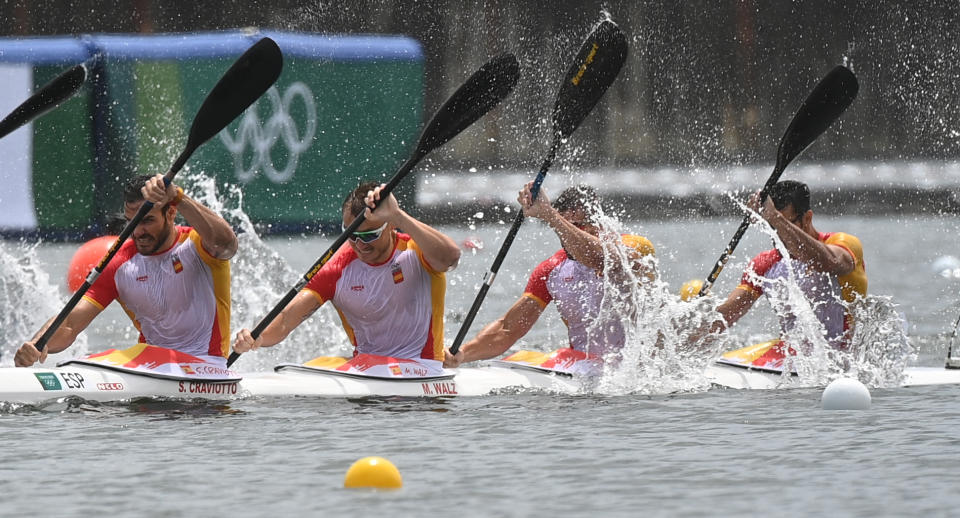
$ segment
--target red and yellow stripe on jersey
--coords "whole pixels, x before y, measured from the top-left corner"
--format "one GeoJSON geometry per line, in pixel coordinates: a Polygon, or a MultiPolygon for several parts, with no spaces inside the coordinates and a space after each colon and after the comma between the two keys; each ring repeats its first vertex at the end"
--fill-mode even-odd
{"type": "MultiPolygon", "coordinates": [[[[603,297],[603,278],[593,269],[568,257],[566,251],[561,249],[534,269],[530,276],[523,296],[535,301],[543,308],[551,301],[555,301],[557,309],[567,327],[570,346],[578,350],[598,355],[620,348],[625,341],[624,331],[618,320],[613,319],[601,326],[597,325],[603,297]]],[[[655,251],[651,242],[644,237],[635,235],[622,235],[621,239],[624,245],[636,250],[640,255],[654,255],[655,251]]]]}
{"type": "MultiPolygon", "coordinates": [[[[866,296],[868,283],[864,263],[862,246],[858,238],[846,233],[836,232],[834,233],[819,233],[818,240],[828,245],[834,245],[843,248],[855,261],[854,269],[850,273],[836,277],[842,300],[849,304],[859,297],[866,296]]],[[[761,253],[754,257],[742,277],[738,289],[746,290],[754,293],[758,296],[764,292],[760,279],[766,277],[783,258],[778,250],[772,249],[761,253]]],[[[854,326],[853,316],[848,307],[842,307],[842,328],[825,320],[825,316],[817,315],[826,328],[829,338],[842,345],[843,336],[854,326]]],[[[819,301],[822,305],[820,311],[826,314],[824,310],[829,304],[839,304],[827,298],[832,296],[826,291],[821,291],[819,301]]],[[[808,297],[815,296],[808,293],[808,297]]]]}
{"type": "Polygon", "coordinates": [[[427,262],[415,242],[406,234],[398,233],[394,250],[389,259],[382,263],[373,265],[362,262],[348,244],[344,244],[324,267],[311,280],[304,289],[310,291],[322,304],[330,300],[337,310],[345,330],[355,348],[355,353],[398,358],[419,358],[443,361],[443,317],[446,282],[444,273],[434,270],[427,262]]]}
{"type": "MultiPolygon", "coordinates": [[[[840,232],[826,233],[820,232],[818,240],[828,245],[840,246],[852,256],[855,262],[853,271],[837,278],[842,291],[843,300],[849,303],[859,296],[866,296],[868,283],[865,268],[862,245],[859,239],[852,235],[840,232]]],[[[738,288],[751,291],[759,295],[763,294],[763,287],[755,281],[750,272],[754,272],[757,276],[762,277],[778,262],[783,258],[778,249],[772,249],[759,254],[752,259],[747,270],[743,275],[738,288]]]]}
{"type": "Polygon", "coordinates": [[[192,355],[225,357],[229,353],[230,327],[230,261],[215,258],[204,249],[199,234],[190,227],[176,227],[177,239],[169,249],[147,256],[137,253],[133,240],[126,241],[84,296],[86,300],[103,310],[116,298],[140,332],[140,342],[185,352],[192,355]]]}

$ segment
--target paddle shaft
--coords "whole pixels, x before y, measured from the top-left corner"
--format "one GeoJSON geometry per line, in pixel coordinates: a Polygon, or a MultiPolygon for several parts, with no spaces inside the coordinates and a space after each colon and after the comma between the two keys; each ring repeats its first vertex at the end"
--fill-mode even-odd
{"type": "Polygon", "coordinates": [[[952,358],[952,350],[953,346],[958,330],[958,326],[960,326],[960,316],[959,316],[953,327],[953,330],[950,339],[946,358],[947,360],[947,368],[959,368],[954,366],[951,362],[952,358]]]}
{"type": "MultiPolygon", "coordinates": [[[[744,217],[733,237],[719,259],[706,279],[698,295],[703,297],[709,290],[720,274],[748,228],[754,215],[747,213],[744,217]]],[[[780,177],[785,169],[786,164],[778,164],[760,192],[760,203],[763,204],[767,196],[767,192],[778,182],[780,177]]]]}
{"type": "MultiPolygon", "coordinates": [[[[399,169],[380,192],[381,200],[390,194],[396,185],[430,152],[453,138],[497,105],[512,91],[519,77],[519,64],[513,54],[505,53],[493,58],[482,66],[444,102],[428,123],[418,139],[414,153],[399,169]]],[[[251,334],[255,341],[269,325],[328,261],[347,239],[366,220],[365,209],[353,221],[303,277],[268,314],[258,324],[251,334]]],[[[228,358],[227,367],[231,366],[241,354],[233,351],[228,358]]],[[[379,203],[375,201],[374,210],[379,203]]]]}
{"type": "MultiPolygon", "coordinates": [[[[484,300],[487,293],[492,285],[507,254],[525,218],[522,208],[518,213],[502,245],[489,270],[485,275],[483,283],[450,348],[451,354],[456,355],[466,336],[484,300]]],[[[561,141],[561,136],[556,134],[551,147],[534,181],[531,191],[532,199],[536,199],[547,172],[552,164],[561,141]]]]}
{"type": "MultiPolygon", "coordinates": [[[[760,192],[760,204],[764,202],[768,193],[774,186],[790,162],[808,147],[834,122],[839,118],[856,97],[859,87],[855,75],[845,66],[836,66],[818,83],[796,112],[780,141],[774,170],[760,192]]],[[[699,297],[707,294],[750,224],[751,214],[746,214],[739,228],[708,276],[699,293],[699,297]]]]}
{"type": "MultiPolygon", "coordinates": [[[[583,43],[575,59],[566,73],[558,91],[553,113],[553,142],[531,189],[532,198],[536,199],[541,185],[561,143],[573,133],[591,111],[617,76],[625,61],[627,53],[626,37],[612,21],[604,20],[594,28],[583,43]]],[[[484,282],[450,349],[451,354],[456,355],[466,335],[524,219],[524,215],[521,208],[489,272],[485,275],[484,282]]]]}
{"type": "MultiPolygon", "coordinates": [[[[35,344],[36,349],[42,352],[49,340],[86,293],[116,254],[121,246],[131,234],[139,223],[154,206],[153,202],[145,201],[135,215],[126,225],[107,253],[89,274],[83,283],[74,293],[68,302],[47,328],[35,344]]],[[[164,184],[169,186],[173,178],[195,149],[187,148],[178,158],[173,168],[164,175],[164,184]]]]}
{"type": "MultiPolygon", "coordinates": [[[[252,104],[276,81],[282,69],[282,54],[276,43],[269,38],[262,38],[241,55],[219,80],[204,100],[194,118],[185,147],[163,178],[165,186],[169,186],[174,178],[197,148],[218,133],[252,104]]],[[[135,215],[125,226],[107,253],[90,273],[62,310],[54,319],[35,344],[36,349],[42,352],[49,340],[102,272],[140,222],[154,206],[152,202],[145,200],[135,215]]]]}

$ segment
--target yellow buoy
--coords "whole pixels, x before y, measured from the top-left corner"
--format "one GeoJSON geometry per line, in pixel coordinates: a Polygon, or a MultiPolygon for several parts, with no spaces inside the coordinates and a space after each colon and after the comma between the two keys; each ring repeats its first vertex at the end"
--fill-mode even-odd
{"type": "Polygon", "coordinates": [[[395,465],[388,460],[381,457],[372,456],[360,459],[351,465],[345,476],[344,487],[351,488],[397,489],[402,487],[402,477],[395,465]]]}
{"type": "Polygon", "coordinates": [[[703,281],[698,279],[694,279],[684,283],[681,288],[680,293],[681,300],[688,301],[698,296],[703,287],[703,281]]]}

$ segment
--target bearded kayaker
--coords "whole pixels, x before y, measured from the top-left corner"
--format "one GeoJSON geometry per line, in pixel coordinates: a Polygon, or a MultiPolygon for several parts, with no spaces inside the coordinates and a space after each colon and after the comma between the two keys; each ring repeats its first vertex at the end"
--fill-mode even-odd
{"type": "MultiPolygon", "coordinates": [[[[615,319],[601,321],[599,313],[604,292],[604,250],[616,241],[599,237],[602,231],[596,220],[600,199],[592,186],[580,185],[565,189],[552,206],[544,189],[534,200],[531,194],[532,181],[519,193],[518,199],[525,216],[541,219],[551,227],[561,241],[562,249],[536,267],[530,275],[525,291],[504,315],[486,326],[454,355],[447,350],[445,367],[456,367],[463,363],[493,358],[505,352],[530,330],[550,302],[554,301],[568,329],[569,345],[573,349],[599,356],[623,346],[625,340],[623,326],[615,319]]],[[[654,247],[646,238],[635,235],[623,235],[619,238],[626,250],[635,278],[652,278],[654,272],[642,262],[642,257],[655,255],[654,247]]]]}
{"type": "Polygon", "coordinates": [[[104,270],[54,333],[41,353],[34,345],[53,320],[48,321],[34,337],[19,348],[15,356],[15,365],[25,367],[46,359],[48,352],[61,352],[71,345],[82,330],[116,298],[140,332],[139,342],[179,351],[222,365],[229,350],[230,324],[230,259],[237,252],[238,240],[230,225],[213,211],[185,194],[182,188],[172,183],[165,187],[162,175],[141,175],[131,179],[124,188],[124,214],[128,221],[134,218],[143,203],[148,200],[155,205],[132,231],[131,239],[122,244],[104,270]],[[176,214],[181,215],[189,226],[175,226],[176,214]]]}
{"type": "Polygon", "coordinates": [[[452,270],[459,262],[461,251],[452,239],[403,211],[392,193],[382,199],[380,193],[385,184],[364,181],[342,203],[342,223],[344,230],[365,210],[365,220],[347,241],[260,335],[255,341],[249,329],[243,329],[235,335],[234,350],[239,353],[278,343],[326,302],[332,302],[357,355],[362,354],[405,359],[420,359],[440,362],[443,358],[443,323],[446,282],[445,272],[452,270]]]}
{"type": "MultiPolygon", "coordinates": [[[[714,331],[729,328],[748,312],[762,294],[784,301],[792,270],[801,289],[813,308],[817,318],[823,326],[828,343],[835,348],[844,348],[854,327],[849,306],[859,297],[866,296],[867,284],[861,241],[853,235],[841,232],[826,233],[817,231],[813,224],[813,212],[810,208],[810,193],[807,185],[798,181],[786,180],[773,185],[761,207],[759,192],[751,196],[748,206],[769,223],[791,257],[785,259],[777,248],[760,253],[751,260],[740,283],[717,309],[725,321],[714,325],[714,331]]],[[[795,321],[794,315],[780,315],[781,328],[785,335],[793,326],[795,321]]]]}

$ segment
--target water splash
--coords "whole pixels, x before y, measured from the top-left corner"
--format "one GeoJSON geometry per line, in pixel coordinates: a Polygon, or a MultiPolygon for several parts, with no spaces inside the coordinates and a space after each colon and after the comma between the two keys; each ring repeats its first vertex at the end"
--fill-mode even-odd
{"type": "MultiPolygon", "coordinates": [[[[57,285],[51,283],[49,274],[43,269],[37,256],[38,243],[13,242],[0,240],[0,307],[5,308],[0,314],[0,366],[12,366],[14,354],[21,344],[35,334],[45,321],[54,316],[63,308],[65,302],[57,285]]],[[[51,355],[46,364],[50,364],[60,356],[71,357],[87,353],[87,336],[82,332],[75,343],[66,351],[58,355],[51,355]]]]}
{"type": "MultiPolygon", "coordinates": [[[[275,305],[302,276],[302,272],[295,272],[285,259],[262,240],[243,208],[243,191],[239,186],[224,183],[222,192],[214,179],[199,171],[185,176],[182,185],[201,203],[220,215],[237,230],[239,242],[238,252],[231,260],[231,296],[232,300],[231,323],[232,337],[243,327],[252,329],[275,305]]],[[[302,323],[281,344],[243,355],[236,365],[240,371],[268,370],[278,363],[305,361],[320,355],[342,354],[346,338],[333,310],[324,307],[302,323]]]]}
{"type": "MultiPolygon", "coordinates": [[[[775,295],[766,297],[781,321],[782,339],[792,346],[797,355],[786,358],[784,364],[784,377],[792,371],[797,373],[804,384],[822,386],[839,377],[853,375],[866,385],[873,387],[898,386],[903,378],[903,369],[917,356],[906,335],[904,323],[890,297],[872,296],[861,297],[849,303],[841,300],[838,286],[832,295],[853,317],[855,325],[845,348],[828,342],[826,329],[817,314],[820,304],[811,302],[805,294],[804,284],[810,276],[804,264],[786,259],[787,278],[763,281],[771,286],[764,290],[775,295]]],[[[784,258],[789,258],[789,253],[774,229],[757,215],[756,227],[769,236],[784,258]]]]}
{"type": "MultiPolygon", "coordinates": [[[[726,345],[725,337],[704,333],[720,318],[707,298],[682,302],[657,275],[659,265],[656,257],[646,256],[638,263],[630,256],[620,237],[625,231],[619,221],[598,211],[602,229],[601,238],[605,244],[603,297],[598,322],[618,321],[624,330],[625,342],[621,350],[608,352],[605,358],[605,371],[593,390],[603,394],[647,393],[658,394],[707,390],[710,386],[703,372],[726,345]]],[[[600,332],[594,327],[591,332],[600,332]]]]}

